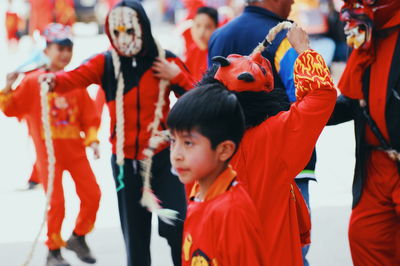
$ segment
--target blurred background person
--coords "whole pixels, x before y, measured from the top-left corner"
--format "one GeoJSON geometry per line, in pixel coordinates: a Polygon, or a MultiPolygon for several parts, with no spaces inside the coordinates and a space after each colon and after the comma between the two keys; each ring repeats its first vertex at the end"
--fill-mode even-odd
{"type": "Polygon", "coordinates": [[[204,6],[197,9],[197,12],[193,19],[191,28],[186,31],[183,34],[185,41],[185,45],[184,62],[188,68],[193,77],[194,77],[195,81],[199,81],[207,69],[208,47],[208,42],[210,38],[212,33],[217,29],[218,25],[218,13],[217,9],[210,7],[204,6]]]}
{"type": "Polygon", "coordinates": [[[328,0],[296,0],[292,6],[292,10],[289,19],[293,20],[306,31],[310,38],[310,44],[311,48],[315,50],[322,55],[329,68],[332,63],[335,51],[335,41],[328,36],[329,30],[328,15],[329,17],[329,9],[328,0]]]}

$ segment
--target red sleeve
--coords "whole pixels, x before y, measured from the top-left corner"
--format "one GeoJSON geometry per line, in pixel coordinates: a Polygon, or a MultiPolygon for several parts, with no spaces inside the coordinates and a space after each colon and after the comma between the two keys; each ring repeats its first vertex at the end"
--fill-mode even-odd
{"type": "Polygon", "coordinates": [[[98,54],[87,61],[75,69],[71,71],[65,72],[63,71],[56,73],[56,84],[55,91],[60,92],[66,92],[78,88],[85,88],[92,84],[96,84],[101,85],[101,81],[104,71],[105,58],[104,54],[98,54]]]}
{"type": "Polygon", "coordinates": [[[181,72],[175,77],[170,81],[172,88],[171,88],[175,93],[180,94],[175,88],[174,90],[174,85],[176,85],[180,87],[183,91],[187,91],[193,88],[195,83],[195,82],[192,76],[185,65],[182,60],[181,60],[177,57],[173,57],[171,58],[167,58],[168,61],[173,62],[181,69],[181,72]]]}
{"type": "Polygon", "coordinates": [[[94,101],[91,99],[86,90],[79,90],[80,97],[79,98],[80,110],[80,114],[81,130],[85,132],[85,145],[89,145],[93,142],[98,142],[97,135],[98,129],[100,125],[100,117],[95,105],[94,101]]]}
{"type": "Polygon", "coordinates": [[[18,87],[13,91],[6,93],[0,92],[0,108],[6,116],[20,118],[26,114],[29,113],[32,107],[32,102],[38,99],[40,95],[40,91],[39,84],[37,80],[37,75],[33,75],[31,76],[26,76],[18,87]]]}
{"type": "MultiPolygon", "coordinates": [[[[329,71],[321,56],[312,50],[308,50],[300,55],[296,61],[294,71],[297,101],[293,103],[289,111],[280,113],[264,122],[264,125],[269,128],[268,136],[273,137],[273,143],[280,148],[273,151],[266,151],[276,153],[276,157],[280,157],[287,167],[289,173],[286,175],[294,178],[306,165],[310,157],[319,136],[327,122],[334,108],[337,96],[337,93],[332,81],[329,71]]],[[[275,156],[271,156],[268,158],[274,158],[275,156]]]]}
{"type": "MultiPolygon", "coordinates": [[[[258,218],[259,217],[252,202],[246,193],[246,198],[234,197],[236,202],[231,205],[233,206],[223,206],[230,208],[229,213],[223,217],[224,221],[218,224],[215,233],[220,232],[217,241],[214,245],[217,249],[216,255],[217,261],[217,265],[242,266],[244,265],[261,266],[266,265],[264,261],[261,224],[258,218]]],[[[245,193],[243,187],[234,189],[241,189],[243,193],[245,193]]]]}

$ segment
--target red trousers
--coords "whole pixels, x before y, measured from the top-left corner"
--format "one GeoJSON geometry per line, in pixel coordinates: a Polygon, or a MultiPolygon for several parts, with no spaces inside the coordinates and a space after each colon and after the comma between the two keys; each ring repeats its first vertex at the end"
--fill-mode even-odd
{"type": "MultiPolygon", "coordinates": [[[[62,184],[62,175],[64,170],[69,172],[75,184],[77,194],[80,200],[80,210],[75,225],[74,232],[78,235],[84,235],[88,233],[93,229],[99,204],[101,193],[85,153],[78,157],[74,156],[58,156],[56,151],[56,161],[54,185],[47,221],[48,225],[47,239],[46,244],[50,250],[58,249],[66,244],[61,237],[61,228],[65,213],[64,200],[64,196],[62,184]]],[[[48,174],[47,173],[47,161],[40,158],[39,174],[45,191],[47,191],[48,174]]],[[[83,146],[81,150],[75,153],[85,152],[83,146]]],[[[64,152],[69,152],[65,150],[64,152]]]]}
{"type": "Polygon", "coordinates": [[[373,151],[369,159],[367,166],[367,176],[360,201],[357,206],[353,209],[350,221],[349,230],[349,238],[352,257],[355,266],[381,265],[400,265],[400,178],[396,164],[384,153],[380,151],[373,151]]]}
{"type": "Polygon", "coordinates": [[[40,179],[39,174],[37,168],[38,168],[37,163],[36,161],[35,164],[33,166],[30,178],[29,178],[28,182],[33,182],[38,184],[40,183],[40,179]]]}

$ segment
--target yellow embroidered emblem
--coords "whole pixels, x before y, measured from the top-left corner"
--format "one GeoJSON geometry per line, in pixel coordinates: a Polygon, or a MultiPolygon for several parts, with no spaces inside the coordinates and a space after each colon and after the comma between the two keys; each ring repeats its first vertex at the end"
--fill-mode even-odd
{"type": "Polygon", "coordinates": [[[199,249],[198,249],[193,252],[191,263],[191,266],[211,266],[211,261],[205,253],[199,249]]]}

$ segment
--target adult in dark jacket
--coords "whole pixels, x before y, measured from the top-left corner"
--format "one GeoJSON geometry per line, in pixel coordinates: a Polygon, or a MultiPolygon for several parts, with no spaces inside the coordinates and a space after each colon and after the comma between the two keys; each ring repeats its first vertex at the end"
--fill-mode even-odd
{"type": "Polygon", "coordinates": [[[349,225],[349,238],[352,257],[354,265],[400,265],[400,176],[399,172],[400,150],[400,48],[400,2],[395,0],[359,1],[347,0],[342,8],[341,15],[347,25],[347,43],[354,48],[339,84],[342,95],[338,98],[334,113],[329,124],[336,124],[351,120],[355,122],[356,150],[356,162],[353,186],[353,208],[349,225]]]}
{"type": "MultiPolygon", "coordinates": [[[[209,51],[208,55],[209,61],[209,65],[211,65],[211,59],[215,56],[222,56],[226,57],[230,54],[248,55],[266,36],[269,30],[281,22],[287,20],[294,0],[246,0],[247,5],[242,14],[214,32],[209,41],[209,51]]],[[[290,102],[296,101],[295,90],[293,78],[294,68],[294,64],[298,56],[296,52],[290,44],[286,36],[288,30],[282,30],[276,37],[272,43],[263,53],[263,56],[267,58],[271,63],[274,77],[275,88],[284,89],[290,102]]],[[[316,154],[314,150],[309,162],[303,171],[296,176],[296,181],[308,206],[309,206],[309,201],[308,184],[310,180],[315,180],[315,174],[316,154]]],[[[310,246],[304,246],[303,251],[304,264],[309,265],[304,255],[306,255],[310,246]]]]}

